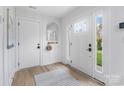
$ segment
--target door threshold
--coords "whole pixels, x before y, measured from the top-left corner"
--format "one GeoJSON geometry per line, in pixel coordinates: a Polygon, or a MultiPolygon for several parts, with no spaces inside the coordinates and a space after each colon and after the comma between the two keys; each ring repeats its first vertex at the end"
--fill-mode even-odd
{"type": "Polygon", "coordinates": [[[72,70],[80,74],[86,75],[87,76],[91,79],[104,86],[105,86],[105,83],[91,76],[86,73],[84,73],[84,72],[79,70],[68,64],[69,67],[73,69],[72,70]]]}

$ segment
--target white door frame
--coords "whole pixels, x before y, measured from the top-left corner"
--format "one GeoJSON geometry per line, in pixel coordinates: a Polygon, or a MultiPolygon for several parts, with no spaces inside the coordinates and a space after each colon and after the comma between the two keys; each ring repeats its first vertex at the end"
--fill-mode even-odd
{"type": "Polygon", "coordinates": [[[38,22],[40,26],[39,30],[40,28],[39,34],[40,32],[39,37],[40,47],[40,51],[39,56],[40,57],[39,61],[39,65],[42,65],[43,57],[42,58],[43,53],[42,55],[43,51],[43,46],[42,41],[43,43],[42,39],[43,40],[42,34],[42,30],[41,21],[37,20],[38,19],[33,19],[25,17],[16,17],[16,71],[18,71],[20,69],[18,65],[19,59],[19,44],[18,46],[19,40],[19,21],[22,20],[27,20],[37,22],[38,22]]]}
{"type": "Polygon", "coordinates": [[[3,24],[4,20],[3,21],[4,17],[3,14],[4,16],[3,11],[4,10],[3,7],[0,7],[0,85],[1,87],[4,83],[4,50],[3,52],[4,48],[4,45],[3,47],[4,43],[4,30],[3,32],[4,28],[4,22],[3,24]]]}
{"type": "Polygon", "coordinates": [[[94,54],[93,59],[93,77],[105,83],[106,83],[106,75],[105,77],[106,73],[105,71],[106,67],[106,64],[104,63],[105,61],[105,51],[104,53],[105,49],[105,44],[104,46],[105,39],[104,41],[105,37],[104,34],[105,36],[105,30],[107,30],[105,24],[106,26],[107,21],[106,23],[106,16],[103,10],[100,11],[97,11],[93,13],[93,21],[92,19],[93,23],[93,28],[92,26],[93,30],[93,33],[94,31],[93,36],[93,56],[94,54]],[[97,63],[96,54],[96,50],[97,52],[96,45],[96,16],[98,15],[102,15],[103,19],[103,23],[102,21],[103,25],[102,32],[102,39],[103,43],[102,50],[103,51],[102,58],[102,66],[101,71],[99,71],[97,70],[96,61],[97,63]]]}

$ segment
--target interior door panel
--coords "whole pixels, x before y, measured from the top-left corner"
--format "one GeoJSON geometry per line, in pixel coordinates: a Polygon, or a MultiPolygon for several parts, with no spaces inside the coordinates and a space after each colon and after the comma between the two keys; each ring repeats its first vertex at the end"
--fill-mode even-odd
{"type": "Polygon", "coordinates": [[[25,68],[35,66],[40,65],[40,42],[39,37],[40,39],[39,35],[40,37],[40,26],[39,22],[34,21],[30,20],[25,20],[23,19],[18,22],[20,22],[19,31],[19,64],[20,68],[25,68]]]}

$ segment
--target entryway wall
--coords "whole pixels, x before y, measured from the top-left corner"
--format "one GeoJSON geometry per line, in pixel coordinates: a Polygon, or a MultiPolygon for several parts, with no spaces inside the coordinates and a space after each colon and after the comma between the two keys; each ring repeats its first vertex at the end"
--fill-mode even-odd
{"type": "Polygon", "coordinates": [[[1,7],[1,8],[3,11],[3,45],[2,43],[3,47],[3,62],[2,60],[3,64],[3,85],[11,85],[11,83],[13,79],[14,74],[16,69],[15,68],[16,64],[15,66],[16,63],[15,58],[15,45],[16,47],[15,40],[15,7],[1,7]],[[12,24],[11,23],[13,30],[12,29],[13,33],[10,35],[9,33],[9,37],[13,37],[13,40],[10,41],[13,42],[13,47],[9,48],[7,46],[7,37],[8,39],[7,34],[7,9],[12,12],[9,12],[9,18],[11,15],[12,20],[11,18],[12,24]]]}
{"type": "Polygon", "coordinates": [[[110,43],[111,47],[110,52],[111,53],[110,55],[111,61],[110,59],[111,69],[110,71],[111,75],[110,84],[113,85],[124,85],[124,29],[120,29],[119,27],[119,23],[124,22],[124,14],[123,9],[124,11],[124,6],[112,6],[114,7],[110,7],[111,15],[111,30],[110,37],[111,37],[110,41],[111,39],[110,43]]]}
{"type": "MultiPolygon", "coordinates": [[[[40,22],[40,26],[41,30],[40,28],[41,36],[40,40],[41,42],[41,46],[40,44],[41,49],[40,60],[40,65],[46,65],[51,64],[57,62],[62,62],[62,47],[61,42],[62,38],[61,33],[60,29],[61,31],[60,23],[58,18],[55,18],[50,16],[46,16],[35,12],[35,11],[21,7],[16,7],[16,23],[18,23],[18,20],[22,18],[23,19],[27,19],[36,20],[40,22]],[[49,23],[56,23],[59,27],[58,34],[57,38],[58,36],[58,44],[54,44],[52,45],[53,47],[52,51],[47,51],[46,48],[48,41],[46,39],[47,32],[46,29],[47,24],[51,24],[49,23]]],[[[16,38],[18,42],[18,33],[16,33],[16,37],[17,36],[16,38]]],[[[17,50],[16,48],[17,52],[16,54],[18,54],[18,47],[17,50]]],[[[16,62],[18,62],[18,58],[17,57],[16,62]]],[[[17,68],[18,68],[18,64],[16,63],[17,64],[17,68]]],[[[18,29],[18,26],[17,27],[18,29]]]]}

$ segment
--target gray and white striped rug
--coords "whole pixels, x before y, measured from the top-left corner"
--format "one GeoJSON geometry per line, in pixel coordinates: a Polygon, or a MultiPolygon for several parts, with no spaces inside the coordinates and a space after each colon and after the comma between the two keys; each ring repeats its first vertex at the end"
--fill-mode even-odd
{"type": "Polygon", "coordinates": [[[66,71],[62,69],[57,69],[59,70],[54,70],[52,71],[39,74],[35,75],[34,77],[36,84],[36,86],[80,86],[80,82],[77,80],[66,71]]]}

